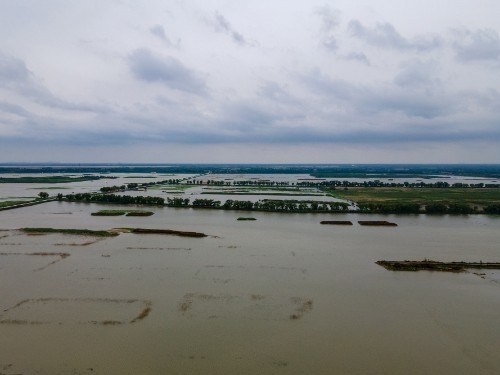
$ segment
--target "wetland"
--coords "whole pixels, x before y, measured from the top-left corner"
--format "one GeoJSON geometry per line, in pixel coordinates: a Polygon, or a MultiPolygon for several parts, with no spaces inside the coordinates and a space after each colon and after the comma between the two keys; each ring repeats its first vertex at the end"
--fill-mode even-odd
{"type": "MultiPolygon", "coordinates": [[[[148,205],[146,210],[154,215],[124,217],[126,213],[144,211],[145,204],[55,200],[0,212],[0,374],[235,374],[365,374],[403,373],[408,374],[496,374],[500,372],[500,297],[500,271],[494,267],[473,268],[469,267],[500,263],[500,216],[482,214],[440,215],[321,211],[305,210],[299,214],[270,211],[253,211],[247,215],[236,209],[213,209],[186,206],[148,205]],[[419,268],[419,272],[392,272],[376,263],[386,258],[394,268],[405,263],[419,268]],[[440,272],[450,266],[458,272],[440,272]],[[91,215],[104,210],[113,214],[91,215]]],[[[202,175],[203,170],[193,169],[193,173],[169,174],[168,179],[188,181],[263,181],[279,183],[313,182],[308,174],[236,174],[202,175]]],[[[186,184],[184,189],[127,190],[124,195],[177,199],[204,199],[205,184],[186,184]]],[[[166,179],[143,168],[113,174],[109,185],[124,185],[132,176],[139,185],[166,179]]],[[[22,201],[37,184],[3,183],[0,192],[5,201],[22,201]]],[[[108,179],[62,183],[70,194],[97,194],[108,179]]],[[[318,205],[350,201],[321,195],[318,205]]],[[[302,198],[310,206],[316,202],[311,196],[295,197],[298,208],[302,198]]],[[[303,187],[314,194],[326,194],[315,187],[303,187]]],[[[263,197],[249,195],[244,198],[256,203],[263,197]]],[[[281,190],[266,189],[270,199],[281,190]]],[[[227,197],[215,194],[222,207],[227,197]]]]}

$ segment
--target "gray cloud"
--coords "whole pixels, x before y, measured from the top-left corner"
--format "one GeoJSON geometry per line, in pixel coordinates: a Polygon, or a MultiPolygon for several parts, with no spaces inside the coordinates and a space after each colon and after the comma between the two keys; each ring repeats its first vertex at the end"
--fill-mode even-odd
{"type": "Polygon", "coordinates": [[[486,28],[473,31],[464,29],[460,30],[454,30],[453,33],[455,40],[453,44],[457,59],[463,62],[478,61],[500,61],[500,38],[498,34],[495,30],[486,28]]]}
{"type": "Polygon", "coordinates": [[[357,61],[368,66],[372,65],[371,64],[368,58],[364,53],[358,52],[352,52],[343,57],[347,60],[350,60],[357,61]]]}
{"type": "Polygon", "coordinates": [[[402,70],[395,76],[394,81],[395,84],[403,88],[415,89],[420,88],[424,88],[431,89],[440,85],[442,83],[437,76],[439,68],[437,62],[433,61],[427,61],[423,62],[419,60],[413,60],[402,64],[402,70]]]}
{"type": "Polygon", "coordinates": [[[218,12],[216,12],[214,16],[213,23],[215,30],[222,33],[229,35],[231,37],[232,41],[239,45],[243,46],[246,45],[250,45],[242,34],[234,30],[229,22],[223,15],[218,12]]]}
{"type": "Polygon", "coordinates": [[[338,27],[340,23],[340,11],[333,9],[330,6],[326,5],[316,9],[315,14],[320,18],[321,22],[321,42],[322,46],[328,50],[332,51],[336,51],[338,48],[338,40],[334,33],[334,32],[338,27]]]}
{"type": "Polygon", "coordinates": [[[353,20],[349,22],[348,29],[351,35],[360,39],[371,45],[399,50],[408,50],[427,51],[441,47],[443,42],[439,36],[431,35],[420,35],[412,39],[408,39],[404,37],[389,23],[378,23],[375,27],[371,28],[365,27],[359,20],[353,20]]]}
{"type": "Polygon", "coordinates": [[[168,56],[159,56],[152,53],[149,49],[144,48],[140,48],[133,51],[128,57],[129,67],[135,78],[147,82],[159,82],[164,84],[169,88],[185,92],[201,95],[205,94],[207,89],[205,82],[197,73],[184,66],[180,61],[168,56]]]}
{"type": "Polygon", "coordinates": [[[152,26],[149,30],[151,33],[152,34],[158,38],[167,45],[171,47],[172,43],[169,38],[168,38],[164,29],[163,26],[159,25],[152,26]]]}
{"type": "Polygon", "coordinates": [[[341,79],[332,79],[318,70],[315,70],[309,74],[302,77],[301,79],[304,84],[311,89],[315,95],[325,96],[335,100],[334,105],[349,111],[354,115],[364,114],[364,116],[389,112],[394,112],[403,114],[411,118],[415,117],[417,118],[430,119],[442,116],[450,113],[451,109],[447,99],[441,97],[435,93],[427,91],[420,91],[416,88],[410,90],[406,87],[399,89],[397,87],[387,86],[372,87],[364,85],[354,84],[341,79]]]}
{"type": "Polygon", "coordinates": [[[47,89],[27,67],[24,61],[14,57],[5,55],[0,53],[0,87],[20,95],[41,105],[58,109],[73,111],[104,112],[110,110],[102,105],[95,105],[83,103],[75,103],[61,99],[56,96],[47,89]]]}
{"type": "Polygon", "coordinates": [[[460,12],[449,12],[447,5],[435,2],[431,13],[421,1],[413,4],[410,13],[386,0],[371,3],[361,2],[289,1],[285,7],[276,2],[252,2],[239,7],[228,1],[168,2],[168,9],[175,17],[165,15],[165,1],[151,0],[146,8],[129,1],[100,2],[99,10],[89,2],[65,2],[64,9],[52,2],[32,2],[37,11],[29,12],[18,2],[3,2],[0,29],[0,84],[0,156],[3,161],[17,158],[36,160],[35,145],[47,155],[78,158],[70,145],[76,145],[91,158],[162,161],[174,147],[179,161],[187,155],[192,159],[212,157],[198,150],[215,149],[221,159],[235,160],[244,153],[247,160],[267,160],[255,150],[268,148],[269,161],[309,158],[301,146],[315,151],[322,142],[326,157],[335,157],[336,150],[344,150],[344,159],[390,160],[395,155],[407,155],[417,163],[423,155],[429,161],[447,155],[444,149],[455,149],[455,162],[485,159],[482,146],[488,144],[490,162],[499,162],[500,122],[500,77],[491,69],[500,67],[499,29],[494,14],[500,7],[492,0],[487,12],[478,12],[473,2],[462,2],[460,12]],[[435,142],[435,153],[421,154],[428,142],[435,142]],[[131,152],[137,143],[146,151],[156,147],[157,152],[131,152]],[[380,13],[398,20],[391,25],[378,17],[380,13]],[[249,142],[255,144],[254,152],[242,152],[249,142]],[[104,151],[95,156],[89,151],[99,147],[104,151]],[[178,49],[177,36],[182,36],[183,47],[178,49]],[[426,15],[425,23],[417,22],[421,15],[426,15]],[[18,153],[13,157],[4,145],[18,153]],[[390,147],[403,151],[392,155],[390,147]],[[457,25],[468,25],[462,29],[451,29],[457,25]]]}

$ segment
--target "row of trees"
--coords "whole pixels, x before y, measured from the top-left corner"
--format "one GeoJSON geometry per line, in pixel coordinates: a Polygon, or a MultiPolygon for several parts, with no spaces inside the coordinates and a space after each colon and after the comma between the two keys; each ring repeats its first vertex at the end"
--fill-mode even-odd
{"type": "Polygon", "coordinates": [[[134,196],[122,195],[108,194],[86,193],[77,193],[75,194],[69,194],[64,197],[69,201],[86,202],[100,202],[109,203],[128,204],[151,205],[158,205],[163,206],[165,202],[163,198],[159,197],[147,196],[134,196]]]}
{"type": "MultiPolygon", "coordinates": [[[[416,182],[383,182],[379,180],[365,181],[356,181],[338,180],[322,181],[311,179],[311,180],[295,182],[283,181],[257,180],[236,180],[232,181],[218,180],[214,180],[188,179],[185,183],[189,185],[235,186],[290,187],[332,188],[359,187],[373,187],[428,188],[500,188],[500,184],[491,184],[479,183],[475,184],[459,183],[455,183],[451,184],[445,181],[429,182],[420,181],[416,182]]],[[[161,184],[178,184],[178,181],[170,183],[162,180],[161,184]]]]}
{"type": "MultiPolygon", "coordinates": [[[[174,207],[194,207],[236,210],[252,210],[286,212],[349,212],[349,204],[341,202],[300,201],[292,200],[261,200],[256,202],[235,200],[226,200],[223,204],[220,200],[206,199],[196,199],[190,204],[189,198],[167,198],[167,203],[162,197],[144,196],[135,196],[92,193],[78,193],[65,195],[59,194],[56,196],[60,201],[64,198],[69,201],[84,202],[97,202],[123,204],[154,205],[174,207]]],[[[356,210],[363,213],[406,214],[417,214],[421,213],[432,214],[463,214],[482,213],[477,207],[472,207],[466,204],[454,203],[448,204],[437,202],[422,206],[416,203],[359,203],[356,210]]],[[[492,204],[483,208],[482,212],[489,214],[500,214],[500,204],[492,204]]]]}
{"type": "Polygon", "coordinates": [[[305,201],[283,200],[262,200],[255,202],[249,201],[227,200],[221,205],[221,201],[210,199],[195,199],[192,204],[192,207],[215,208],[219,208],[231,210],[254,210],[269,211],[292,212],[325,212],[329,211],[334,212],[348,212],[349,206],[347,203],[339,202],[325,202],[305,201]]]}
{"type": "Polygon", "coordinates": [[[488,214],[500,214],[500,204],[491,204],[493,205],[489,205],[484,208],[484,212],[488,214]]]}

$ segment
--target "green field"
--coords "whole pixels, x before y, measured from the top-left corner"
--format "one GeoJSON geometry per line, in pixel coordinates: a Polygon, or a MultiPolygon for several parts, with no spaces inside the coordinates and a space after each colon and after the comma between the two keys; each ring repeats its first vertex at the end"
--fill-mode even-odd
{"type": "Polygon", "coordinates": [[[4,208],[21,204],[27,203],[27,201],[0,201],[0,208],[4,208]]]}
{"type": "Polygon", "coordinates": [[[437,203],[457,203],[480,206],[500,203],[500,189],[490,188],[445,188],[441,189],[435,188],[402,188],[374,187],[372,188],[348,188],[348,190],[328,190],[329,194],[334,197],[353,201],[357,203],[416,203],[422,205],[430,202],[437,203]]]}
{"type": "Polygon", "coordinates": [[[49,176],[31,177],[27,176],[25,177],[0,177],[0,183],[66,183],[88,181],[92,181],[101,179],[101,176],[81,176],[77,177],[63,176],[49,176]]]}

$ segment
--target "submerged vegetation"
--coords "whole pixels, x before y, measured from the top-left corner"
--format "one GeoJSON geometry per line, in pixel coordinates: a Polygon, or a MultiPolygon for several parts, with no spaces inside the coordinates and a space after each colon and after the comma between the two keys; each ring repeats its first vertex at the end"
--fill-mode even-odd
{"type": "Polygon", "coordinates": [[[348,225],[350,226],[354,224],[350,221],[321,221],[320,224],[325,225],[348,225]]]}
{"type": "Polygon", "coordinates": [[[101,176],[85,175],[76,177],[70,176],[41,176],[33,177],[29,176],[17,177],[0,177],[0,183],[55,183],[68,183],[75,182],[90,181],[99,180],[105,178],[117,178],[115,177],[107,176],[105,177],[101,176]]]}
{"type": "Polygon", "coordinates": [[[462,272],[468,269],[500,269],[500,263],[490,262],[442,262],[425,259],[421,261],[411,261],[407,260],[401,261],[390,261],[382,260],[375,263],[389,270],[396,271],[417,271],[422,270],[448,272],[462,272]]]}
{"type": "Polygon", "coordinates": [[[74,235],[88,236],[101,237],[113,237],[118,235],[118,233],[108,231],[100,230],[78,229],[67,229],[45,228],[37,228],[30,227],[26,228],[21,228],[20,230],[28,234],[49,234],[54,233],[74,235]]]}
{"type": "Polygon", "coordinates": [[[92,216],[124,216],[122,215],[129,216],[150,216],[154,214],[154,213],[150,211],[136,210],[99,210],[101,211],[91,213],[92,216]]]}
{"type": "Polygon", "coordinates": [[[359,225],[366,226],[397,226],[397,224],[392,222],[384,221],[358,221],[359,225]]]}
{"type": "MultiPolygon", "coordinates": [[[[101,187],[100,192],[63,194],[51,197],[42,191],[38,203],[44,199],[55,199],[73,202],[106,203],[115,204],[219,209],[228,210],[306,213],[334,213],[341,212],[412,214],[473,214],[477,213],[500,214],[500,183],[493,181],[481,182],[481,177],[500,178],[500,167],[485,165],[324,165],[218,165],[130,166],[108,165],[100,167],[90,165],[82,167],[61,165],[48,167],[28,167],[0,166],[0,172],[19,173],[97,173],[92,175],[23,177],[8,177],[3,179],[8,182],[22,182],[30,178],[37,182],[73,182],[115,177],[106,174],[113,172],[143,173],[137,176],[129,175],[125,178],[154,178],[143,174],[149,172],[169,172],[169,179],[101,187]],[[191,200],[184,195],[178,197],[144,196],[126,195],[126,191],[146,191],[150,189],[167,189],[163,193],[176,194],[196,186],[202,188],[201,193],[198,188],[194,194],[288,196],[296,199],[263,199],[259,200],[209,199],[198,198],[191,200]],[[244,174],[284,174],[300,173],[315,177],[280,181],[262,176],[245,178],[244,174]],[[306,200],[306,196],[321,196],[325,195],[345,201],[341,202],[306,200]],[[363,177],[365,181],[332,180],[325,177],[363,177]],[[465,181],[453,183],[451,176],[478,176],[465,181]],[[393,178],[422,178],[408,182],[394,182],[393,178]],[[171,173],[187,173],[192,174],[178,179],[171,173]],[[216,174],[242,174],[225,179],[216,174]],[[384,178],[389,180],[381,181],[375,178],[384,178]],[[439,181],[430,179],[440,176],[439,181]]],[[[108,213],[94,216],[114,216],[122,213],[108,213]]],[[[129,216],[145,214],[130,213],[129,216]]]]}
{"type": "Polygon", "coordinates": [[[28,202],[26,201],[0,201],[0,209],[9,207],[16,206],[21,204],[25,204],[28,202]]]}
{"type": "Polygon", "coordinates": [[[209,236],[203,233],[187,231],[183,231],[166,229],[155,229],[135,228],[131,228],[129,229],[124,229],[124,230],[137,234],[154,234],[173,235],[187,237],[195,237],[197,238],[205,237],[209,236]]]}
{"type": "Polygon", "coordinates": [[[117,236],[121,233],[150,234],[157,234],[172,235],[188,237],[195,237],[199,238],[204,237],[209,237],[206,234],[197,232],[165,229],[128,228],[118,228],[111,230],[99,230],[77,229],[67,229],[45,228],[21,228],[20,230],[28,234],[52,234],[52,233],[100,237],[113,237],[117,236]]]}

